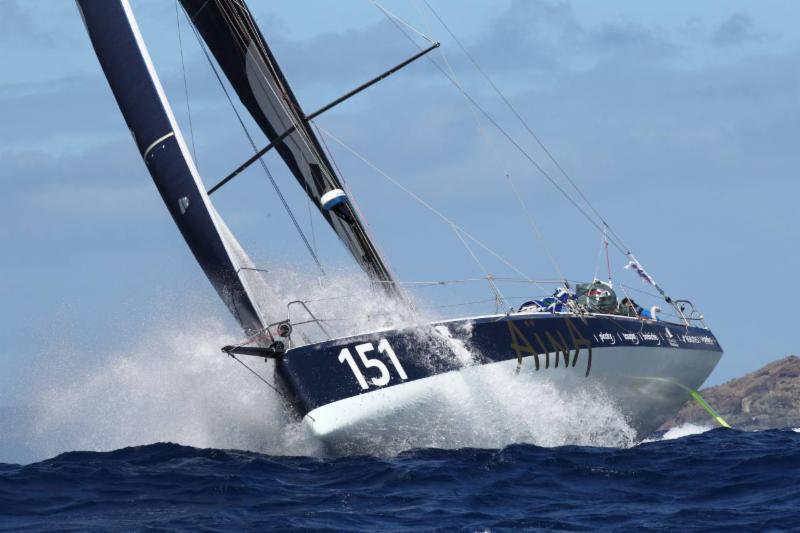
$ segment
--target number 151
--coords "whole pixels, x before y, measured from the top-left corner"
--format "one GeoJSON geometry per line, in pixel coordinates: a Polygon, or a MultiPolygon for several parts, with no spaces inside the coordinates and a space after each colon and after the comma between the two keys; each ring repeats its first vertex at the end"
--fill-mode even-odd
{"type": "MultiPolygon", "coordinates": [[[[380,387],[387,385],[390,381],[391,377],[388,369],[384,363],[378,359],[371,359],[366,355],[370,352],[375,350],[373,344],[369,342],[354,346],[355,350],[358,355],[361,362],[366,369],[375,368],[379,371],[380,376],[370,378],[370,382],[374,385],[380,387]]],[[[338,359],[340,363],[347,362],[356,379],[363,390],[369,389],[370,385],[367,381],[352,354],[348,348],[343,348],[340,353],[338,359]]],[[[393,350],[385,338],[379,341],[377,351],[388,356],[391,361],[398,376],[403,380],[407,380],[408,377],[393,350]]]]}

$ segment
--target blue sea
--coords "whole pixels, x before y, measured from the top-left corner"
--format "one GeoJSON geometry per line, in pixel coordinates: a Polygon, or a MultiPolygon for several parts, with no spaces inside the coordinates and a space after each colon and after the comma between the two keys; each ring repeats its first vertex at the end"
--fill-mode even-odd
{"type": "Polygon", "coordinates": [[[501,449],[411,450],[389,458],[367,457],[320,458],[272,456],[244,451],[196,448],[167,443],[130,447],[108,452],[71,452],[28,465],[0,464],[0,525],[4,529],[106,530],[111,529],[226,530],[438,530],[499,531],[511,529],[584,530],[608,529],[645,530],[783,530],[800,528],[800,433],[789,429],[754,432],[718,429],[671,440],[657,440],[626,449],[568,446],[548,448],[518,444],[501,449]]]}

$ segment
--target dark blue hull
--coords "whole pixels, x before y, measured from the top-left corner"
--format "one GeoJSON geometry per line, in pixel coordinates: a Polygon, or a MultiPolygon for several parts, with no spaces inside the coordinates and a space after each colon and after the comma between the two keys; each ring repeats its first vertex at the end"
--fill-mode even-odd
{"type": "MultiPolygon", "coordinates": [[[[661,322],[645,322],[627,317],[554,315],[541,313],[527,314],[521,313],[450,321],[412,328],[371,333],[290,349],[277,364],[277,375],[296,401],[299,412],[313,425],[322,413],[350,425],[355,424],[352,415],[343,420],[337,411],[367,408],[359,423],[377,415],[382,417],[397,409],[403,410],[403,402],[418,402],[417,394],[428,394],[426,386],[447,387],[445,381],[432,379],[447,375],[474,374],[484,367],[503,368],[505,373],[525,380],[536,379],[547,380],[574,390],[597,385],[612,392],[610,396],[628,416],[640,434],[654,430],[689,398],[685,387],[698,388],[719,360],[723,350],[710,330],[661,322]],[[384,408],[373,411],[381,401],[387,402],[384,408]]],[[[326,423],[326,430],[337,427],[339,422],[326,423]]],[[[415,415],[404,412],[404,424],[415,415]]]]}

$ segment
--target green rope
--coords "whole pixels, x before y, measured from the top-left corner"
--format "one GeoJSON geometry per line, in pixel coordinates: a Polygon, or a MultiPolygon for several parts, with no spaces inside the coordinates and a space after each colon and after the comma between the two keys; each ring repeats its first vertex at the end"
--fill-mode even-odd
{"type": "Polygon", "coordinates": [[[663,382],[678,386],[688,392],[690,395],[696,402],[701,407],[722,427],[731,429],[731,426],[723,419],[719,413],[714,410],[706,400],[702,397],[698,391],[680,383],[665,378],[649,377],[639,377],[635,379],[640,379],[663,382]]]}
{"type": "Polygon", "coordinates": [[[691,397],[714,419],[720,426],[731,429],[731,427],[701,396],[698,391],[694,390],[690,390],[691,397]]]}

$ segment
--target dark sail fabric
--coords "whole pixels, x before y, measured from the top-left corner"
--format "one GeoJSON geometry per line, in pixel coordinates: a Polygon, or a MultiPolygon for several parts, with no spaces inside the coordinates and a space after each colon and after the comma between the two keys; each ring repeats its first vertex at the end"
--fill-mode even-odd
{"type": "MultiPolygon", "coordinates": [[[[353,205],[347,200],[327,209],[320,200],[326,193],[344,188],[315,135],[306,121],[302,110],[243,0],[180,0],[183,6],[242,102],[269,140],[276,143],[275,148],[305,191],[360,265],[372,279],[383,282],[393,282],[392,276],[386,264],[371,240],[353,205]],[[292,128],[296,130],[278,141],[280,136],[292,128]]],[[[393,283],[384,283],[389,291],[397,290],[393,283]]]]}
{"type": "Polygon", "coordinates": [[[120,109],[151,175],[171,215],[198,262],[222,299],[246,332],[253,333],[265,327],[257,304],[248,292],[248,283],[239,271],[248,267],[248,259],[211,204],[189,154],[144,44],[127,0],[78,0],[77,2],[93,46],[120,109]]]}

